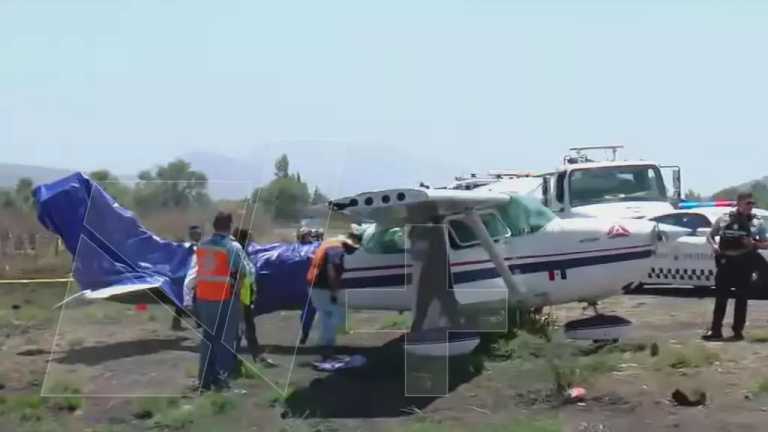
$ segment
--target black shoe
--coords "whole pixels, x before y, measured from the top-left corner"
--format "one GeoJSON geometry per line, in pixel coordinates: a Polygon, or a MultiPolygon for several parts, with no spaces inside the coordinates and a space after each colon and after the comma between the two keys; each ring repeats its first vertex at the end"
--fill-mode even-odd
{"type": "Polygon", "coordinates": [[[721,332],[709,331],[701,337],[702,340],[707,341],[715,341],[722,340],[723,336],[721,332]]]}
{"type": "Polygon", "coordinates": [[[744,340],[744,336],[742,332],[738,331],[738,333],[736,330],[729,340],[736,341],[742,341],[744,340]]]}

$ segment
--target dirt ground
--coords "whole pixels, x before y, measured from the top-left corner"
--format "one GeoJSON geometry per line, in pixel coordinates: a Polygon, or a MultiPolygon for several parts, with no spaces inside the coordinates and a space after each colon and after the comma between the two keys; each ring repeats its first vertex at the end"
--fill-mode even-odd
{"type": "MultiPolygon", "coordinates": [[[[433,431],[442,430],[505,431],[763,431],[768,417],[768,308],[763,300],[751,302],[746,342],[703,343],[698,339],[710,318],[712,300],[630,296],[617,297],[602,303],[601,312],[619,314],[635,322],[632,334],[618,349],[589,350],[587,344],[566,341],[555,327],[551,343],[528,335],[506,344],[506,356],[477,357],[451,363],[446,371],[448,390],[444,397],[404,397],[403,356],[393,341],[407,317],[392,313],[354,313],[352,320],[355,331],[339,336],[347,353],[367,356],[367,367],[333,374],[314,371],[310,363],[318,357],[313,345],[317,324],[307,346],[296,348],[299,332],[298,313],[283,312],[257,318],[259,337],[279,367],[269,369],[251,364],[234,386],[248,393],[200,396],[190,390],[196,376],[198,335],[193,327],[179,332],[170,331],[171,311],[162,305],[149,305],[146,310],[107,302],[68,306],[53,312],[49,308],[63,299],[68,286],[61,284],[0,285],[0,431],[56,431],[81,430],[106,431],[178,430],[287,431],[433,431]],[[585,402],[562,404],[554,390],[562,382],[583,386],[588,391],[585,402]],[[706,393],[706,405],[695,407],[678,406],[669,397],[678,388],[692,394],[699,390],[706,393]],[[576,348],[594,354],[573,355],[576,348]]],[[[558,324],[584,316],[580,305],[550,309],[558,324]]]]}

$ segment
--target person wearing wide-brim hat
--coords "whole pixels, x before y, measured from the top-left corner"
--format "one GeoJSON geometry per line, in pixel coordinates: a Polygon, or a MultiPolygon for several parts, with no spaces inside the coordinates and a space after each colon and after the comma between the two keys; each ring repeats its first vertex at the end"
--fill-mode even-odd
{"type": "Polygon", "coordinates": [[[360,247],[361,235],[354,230],[344,236],[324,241],[316,251],[312,259],[306,279],[310,290],[312,302],[320,316],[321,326],[321,333],[319,339],[319,345],[323,347],[323,361],[334,356],[337,329],[342,325],[345,316],[342,277],[344,270],[344,256],[352,254],[360,247]]]}

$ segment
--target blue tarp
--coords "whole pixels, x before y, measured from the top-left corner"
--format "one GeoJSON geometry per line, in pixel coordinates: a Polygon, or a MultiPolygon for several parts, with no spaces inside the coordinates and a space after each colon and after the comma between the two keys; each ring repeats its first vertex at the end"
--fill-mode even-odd
{"type": "MultiPolygon", "coordinates": [[[[183,243],[163,240],[143,227],[133,213],[123,208],[100,187],[81,173],[76,173],[57,181],[36,187],[33,192],[41,224],[61,237],[67,249],[74,257],[73,276],[82,289],[96,290],[118,285],[151,284],[159,286],[168,297],[178,305],[183,303],[183,283],[191,264],[192,250],[183,243]]],[[[309,294],[305,279],[311,258],[319,244],[277,243],[262,245],[251,243],[246,251],[257,271],[258,298],[253,307],[257,315],[280,310],[304,310],[309,294]]],[[[304,327],[306,335],[316,313],[310,302],[304,327]]]]}
{"type": "Polygon", "coordinates": [[[96,184],[79,172],[62,179],[36,187],[33,192],[38,212],[38,218],[41,224],[61,237],[66,248],[73,255],[73,276],[83,290],[96,290],[118,285],[155,284],[171,299],[178,304],[182,303],[183,283],[189,268],[193,251],[184,244],[163,240],[141,226],[133,213],[123,208],[96,184]]]}

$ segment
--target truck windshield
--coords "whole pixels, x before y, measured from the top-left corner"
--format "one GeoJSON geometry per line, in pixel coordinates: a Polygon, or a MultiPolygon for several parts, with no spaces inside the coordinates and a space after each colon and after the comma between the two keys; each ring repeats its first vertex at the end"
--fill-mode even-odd
{"type": "Polygon", "coordinates": [[[569,177],[569,194],[572,207],[609,202],[636,201],[667,201],[667,194],[659,168],[650,164],[649,166],[614,166],[584,169],[579,169],[572,171],[569,177]]]}

